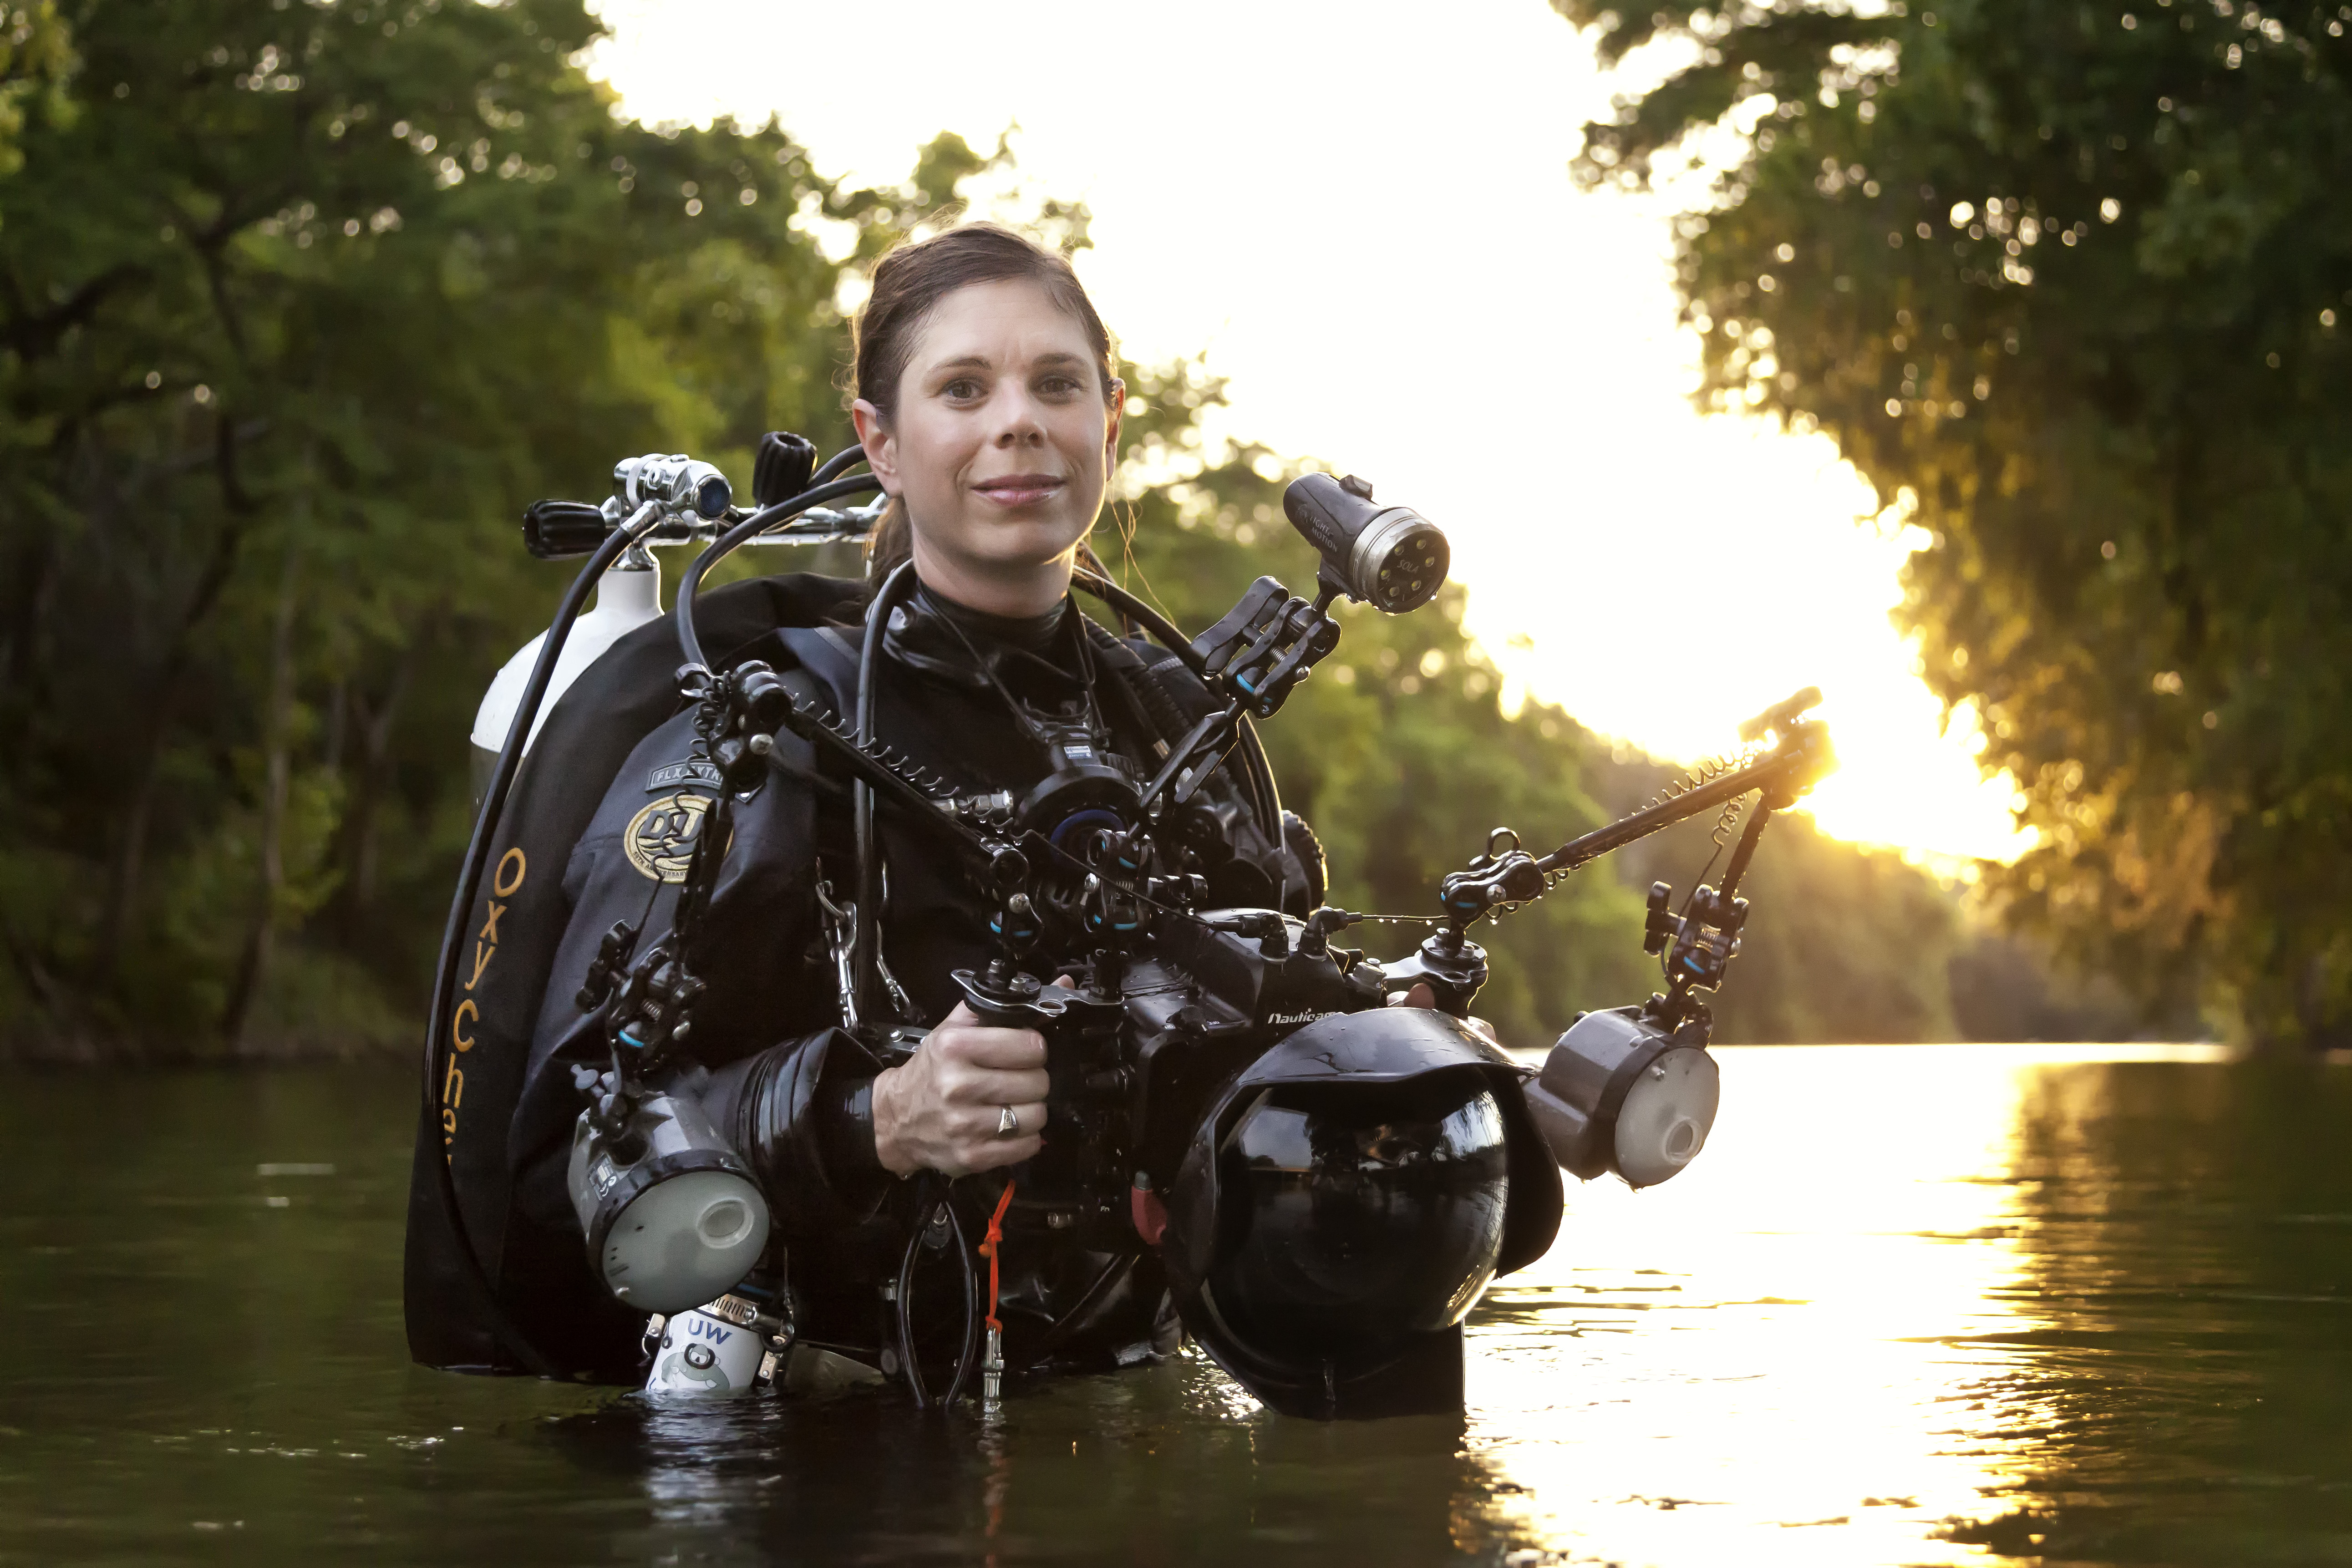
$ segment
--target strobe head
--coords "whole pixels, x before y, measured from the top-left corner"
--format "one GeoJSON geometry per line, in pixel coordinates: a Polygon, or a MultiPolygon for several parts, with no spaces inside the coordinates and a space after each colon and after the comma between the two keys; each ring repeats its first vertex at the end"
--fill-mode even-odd
{"type": "Polygon", "coordinates": [[[1389,614],[1404,614],[1428,603],[1443,585],[1450,566],[1450,547],[1443,531],[1410,509],[1375,504],[1370,482],[1352,475],[1339,479],[1312,473],[1292,482],[1284,492],[1284,513],[1323,557],[1318,579],[1333,589],[1389,614]]]}
{"type": "Polygon", "coordinates": [[[739,1283],[757,1262],[767,1242],[771,1217],[765,1199],[745,1162],[724,1142],[698,1102],[686,1096],[654,1090],[641,1094],[616,1131],[599,1131],[588,1111],[577,1122],[567,1182],[593,1270],[616,1300],[639,1311],[673,1313],[713,1300],[739,1283]]]}
{"type": "Polygon", "coordinates": [[[614,476],[615,496],[633,509],[652,501],[673,514],[690,514],[705,521],[715,521],[726,515],[732,503],[731,485],[716,467],[682,454],[651,455],[625,459],[615,466],[614,476]]]}
{"type": "Polygon", "coordinates": [[[1695,1025],[1669,1033],[1633,1008],[1587,1013],[1559,1038],[1538,1079],[1526,1089],[1526,1100],[1560,1167],[1586,1181],[1614,1173],[1635,1189],[1656,1184],[1678,1173],[1702,1152],[1718,1109],[1718,1070],[1695,1025]]]}

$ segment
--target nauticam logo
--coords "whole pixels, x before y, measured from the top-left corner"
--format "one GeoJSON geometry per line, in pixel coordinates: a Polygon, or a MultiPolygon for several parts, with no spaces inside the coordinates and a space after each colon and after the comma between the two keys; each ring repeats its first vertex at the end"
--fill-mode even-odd
{"type": "Polygon", "coordinates": [[[1328,1014],[1310,1010],[1305,1010],[1290,1014],[1277,1013],[1271,1015],[1266,1021],[1271,1027],[1308,1024],[1328,1014]]]}

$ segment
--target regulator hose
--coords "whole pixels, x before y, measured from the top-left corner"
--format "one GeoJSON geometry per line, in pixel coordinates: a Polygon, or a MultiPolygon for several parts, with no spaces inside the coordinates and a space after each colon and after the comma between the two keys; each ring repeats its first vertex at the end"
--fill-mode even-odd
{"type": "MultiPolygon", "coordinates": [[[[860,1021],[873,1018],[878,983],[878,924],[882,889],[881,866],[876,840],[875,797],[872,785],[860,782],[853,786],[853,833],[857,889],[853,908],[853,1005],[860,1021]]],[[[852,738],[861,746],[874,740],[879,650],[890,615],[919,585],[911,560],[898,566],[880,586],[867,610],[859,660],[852,738]]]]}
{"type": "Polygon", "coordinates": [[[824,461],[812,475],[809,482],[811,489],[836,478],[851,467],[866,459],[862,444],[854,444],[824,461]]]}
{"type": "MultiPolygon", "coordinates": [[[[709,571],[739,547],[776,524],[825,502],[878,489],[881,482],[869,474],[816,483],[792,499],[757,510],[719,535],[691,563],[680,579],[673,615],[683,661],[682,672],[709,669],[694,625],[694,606],[701,583],[709,571]]],[[[862,448],[853,448],[830,459],[824,467],[831,468],[862,453],[862,448]]]]}
{"type": "Polygon", "coordinates": [[[954,1206],[951,1183],[929,1171],[919,1173],[915,1222],[903,1254],[894,1293],[894,1316],[902,1375],[918,1410],[952,1404],[965,1384],[978,1335],[978,1284],[961,1216],[954,1206]],[[915,1266],[931,1225],[944,1212],[962,1280],[963,1333],[955,1373],[945,1396],[935,1401],[929,1393],[916,1356],[912,1314],[912,1298],[915,1266]]]}

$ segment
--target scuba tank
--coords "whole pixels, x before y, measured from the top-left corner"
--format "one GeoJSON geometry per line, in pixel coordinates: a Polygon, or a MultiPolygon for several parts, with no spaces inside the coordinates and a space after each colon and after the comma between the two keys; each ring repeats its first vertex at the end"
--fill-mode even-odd
{"type": "MultiPolygon", "coordinates": [[[[555,704],[578,678],[622,636],[662,616],[660,565],[642,543],[628,550],[598,581],[594,607],[577,620],[564,643],[546,692],[523,742],[526,755],[555,704]]],[[[497,673],[479,705],[471,731],[470,767],[473,801],[478,809],[548,633],[542,631],[521,647],[497,673]]]]}

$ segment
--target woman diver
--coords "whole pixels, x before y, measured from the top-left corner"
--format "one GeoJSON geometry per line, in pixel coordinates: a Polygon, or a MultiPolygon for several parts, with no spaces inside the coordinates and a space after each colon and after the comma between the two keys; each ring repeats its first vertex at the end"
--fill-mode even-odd
{"type": "MultiPolygon", "coordinates": [[[[1091,1251],[1042,1216],[998,1208],[1003,1171],[1038,1154],[1047,1113],[1047,1049],[1035,1031],[982,1025],[950,974],[986,964],[989,912],[932,841],[887,810],[875,813],[879,903],[857,918],[857,817],[849,782],[808,747],[780,733],[767,785],[736,807],[717,883],[696,926],[692,1064],[676,1070],[759,1181],[772,1220],[764,1269],[788,1305],[799,1342],[891,1372],[958,1363],[963,1245],[999,1214],[1012,1238],[1001,1256],[1005,1359],[1011,1366],[1127,1363],[1173,1348],[1177,1329],[1151,1250],[1091,1251]],[[872,931],[877,995],[853,998],[844,934],[872,931]],[[869,1043],[889,1024],[912,1051],[877,1053],[841,1026],[862,1005],[869,1043]],[[933,1326],[908,1341],[900,1291],[912,1289],[933,1326]],[[933,1210],[940,1177],[979,1176],[948,1188],[952,1215],[933,1210]]],[[[709,592],[698,613],[713,669],[765,660],[802,702],[872,720],[866,732],[961,794],[1023,793],[1073,760],[1145,779],[1210,703],[1205,689],[1166,648],[1109,632],[1080,613],[1070,594],[1116,461],[1123,396],[1109,336],[1066,259],[1004,228],[972,223],[884,257],[856,329],[854,417],[864,455],[889,501],[869,545],[867,581],[773,577],[709,592]],[[861,690],[861,649],[878,605],[879,653],[861,690]]],[[[511,804],[492,892],[510,895],[505,946],[477,953],[453,1074],[474,1073],[475,1121],[451,1092],[419,1161],[449,1160],[472,1240],[504,1309],[553,1370],[616,1380],[638,1376],[645,1315],[616,1303],[587,1268],[565,1175],[584,1090],[610,1058],[591,978],[616,921],[655,941],[667,927],[719,783],[675,697],[678,645],[667,619],[626,637],[557,706],[511,804]],[[570,788],[586,830],[548,843],[551,793],[570,788]],[[516,1066],[501,1096],[495,1044],[505,1030],[516,1066]]],[[[1215,903],[1307,913],[1322,897],[1320,850],[1250,769],[1219,769],[1203,793],[1202,863],[1215,903]]],[[[408,1292],[412,1349],[432,1365],[515,1365],[515,1349],[462,1313],[427,1204],[413,1207],[408,1292]]]]}
{"type": "MultiPolygon", "coordinates": [[[[1113,375],[1109,336],[1066,262],[1009,233],[975,226],[907,249],[886,261],[858,326],[854,420],[870,467],[893,501],[874,542],[869,570],[879,574],[909,558],[919,584],[913,604],[936,617],[983,672],[1000,663],[1041,660],[1052,669],[1027,672],[1033,697],[1066,711],[1107,742],[1087,646],[1068,594],[1074,563],[1097,517],[1116,458],[1125,384],[1113,375]]],[[[952,1176],[1018,1163],[1039,1151],[1048,1087],[1043,1038],[1034,1031],[984,1027],[960,1001],[908,1064],[877,1074],[869,1099],[877,1161],[898,1176],[927,1167],[952,1176]]],[[[1001,786],[1033,783],[1045,758],[1025,759],[1005,753],[987,782],[1001,786]]],[[[997,726],[1024,727],[1030,710],[1009,686],[997,726]]]]}

